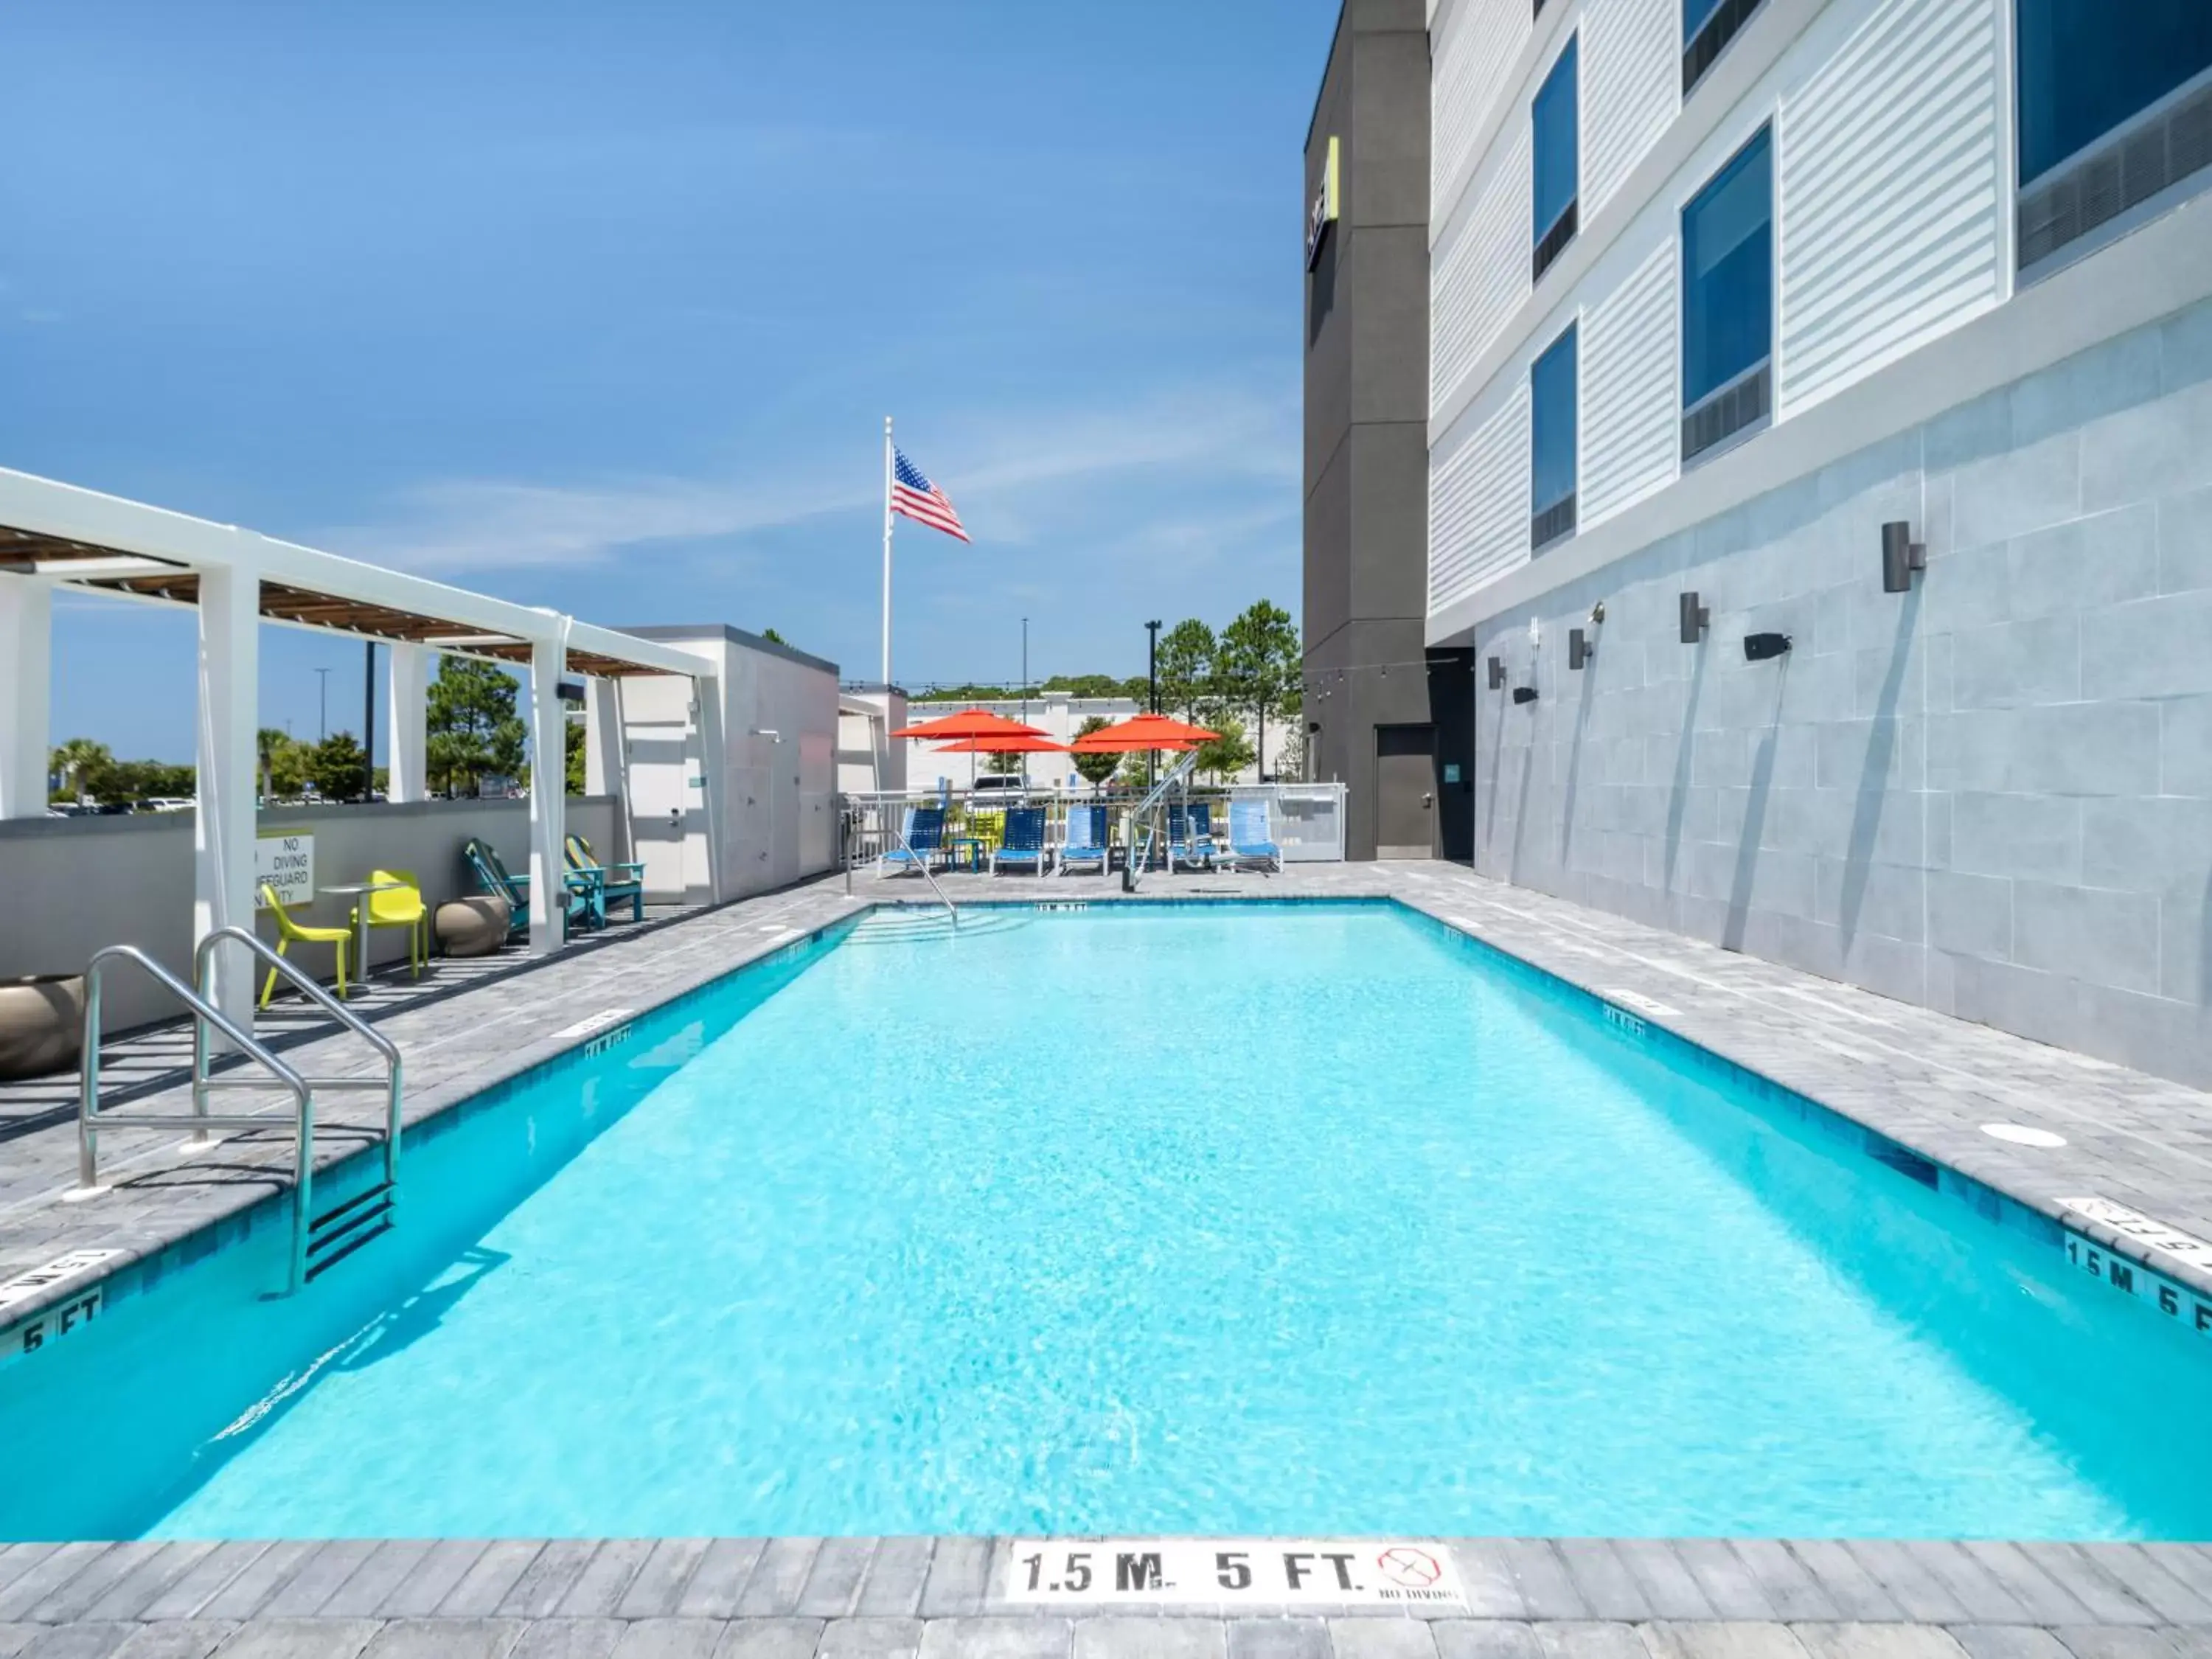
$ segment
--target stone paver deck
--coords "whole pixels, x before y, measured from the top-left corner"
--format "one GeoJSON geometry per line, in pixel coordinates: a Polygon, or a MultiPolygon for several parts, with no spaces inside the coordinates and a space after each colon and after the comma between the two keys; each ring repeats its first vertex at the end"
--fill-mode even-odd
{"type": "MultiPolygon", "coordinates": [[[[1481,1540],[1453,1545],[1471,1606],[1429,1619],[1262,1607],[1048,1618],[1000,1600],[1003,1540],[665,1540],[21,1545],[0,1551],[0,1659],[14,1655],[1165,1655],[1648,1659],[2212,1659],[2212,1552],[2194,1545],[1481,1540]]],[[[2071,1197],[2100,1194],[2200,1237],[2212,1237],[2212,1096],[1432,864],[1295,866],[1280,876],[1151,876],[1136,898],[1390,896],[1803,1095],[2049,1218],[2071,1197]],[[1978,1126],[1996,1120],[2057,1131],[2068,1145],[2044,1151],[1993,1140],[1978,1126]]],[[[923,883],[859,876],[746,901],[434,998],[395,998],[376,1022],[405,1052],[410,1122],[433,1115],[574,1045],[577,1023],[614,1008],[641,1012],[878,902],[933,902],[923,883]]],[[[245,1136],[190,1159],[169,1134],[120,1131],[107,1140],[120,1178],[114,1192],[81,1205],[60,1201],[76,1171],[73,1125],[36,1125],[28,1097],[0,1090],[0,1280],[76,1248],[120,1249],[128,1261],[179,1249],[276,1194],[289,1151],[280,1137],[245,1136]]],[[[1121,900],[1118,878],[945,878],[956,901],[1121,900]]],[[[361,1069],[358,1044],[294,1029],[288,1054],[311,1073],[361,1069]]],[[[185,1109],[153,1049],[133,1085],[140,1107],[185,1109]]],[[[2188,1286],[2212,1292],[2212,1275],[2116,1236],[2107,1241],[2188,1286]]],[[[325,1162],[355,1151],[334,1135],[325,1162]]]]}
{"type": "Polygon", "coordinates": [[[342,1659],[461,1654],[497,1659],[621,1655],[771,1659],[902,1655],[957,1659],[2200,1659],[2212,1653],[2212,1556],[2198,1546],[1490,1540],[1451,1542],[1468,1604],[1419,1617],[1310,1606],[1045,1613],[1002,1599],[1008,1540],[968,1538],[829,1539],[21,1545],[0,1552],[0,1656],[342,1659]]]}

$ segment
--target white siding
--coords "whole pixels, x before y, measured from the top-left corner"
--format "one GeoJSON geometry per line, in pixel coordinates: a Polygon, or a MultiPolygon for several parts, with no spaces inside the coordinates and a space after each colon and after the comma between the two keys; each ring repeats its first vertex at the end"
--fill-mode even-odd
{"type": "Polygon", "coordinates": [[[1530,402],[1524,376],[1498,410],[1446,453],[1432,454],[1431,467],[1429,611],[1431,615],[1528,559],[1530,507],[1530,402]]]}
{"type": "Polygon", "coordinates": [[[1991,0],[1885,0],[1784,105],[1779,123],[1781,295],[1778,413],[1783,416],[1832,393],[1998,301],[1999,272],[1996,33],[1991,0]]]}
{"type": "Polygon", "coordinates": [[[1577,518],[1584,526],[1593,524],[1670,483],[1677,474],[1678,424],[1676,242],[1668,234],[1584,316],[1580,338],[1581,450],[1577,518]]]}
{"type": "Polygon", "coordinates": [[[1582,178],[1580,183],[1580,222],[1585,226],[1628,176],[1679,111],[1680,0],[1587,0],[1582,28],[1582,178]]]}
{"type": "Polygon", "coordinates": [[[1431,411],[1441,408],[1530,290],[1533,199],[1530,132],[1524,120],[1462,222],[1431,254],[1431,411]]]}
{"type": "Polygon", "coordinates": [[[1445,224],[1470,164],[1478,137],[1516,60],[1531,24],[1528,0],[1457,0],[1445,21],[1442,39],[1434,45],[1431,78],[1431,226],[1445,224]]]}

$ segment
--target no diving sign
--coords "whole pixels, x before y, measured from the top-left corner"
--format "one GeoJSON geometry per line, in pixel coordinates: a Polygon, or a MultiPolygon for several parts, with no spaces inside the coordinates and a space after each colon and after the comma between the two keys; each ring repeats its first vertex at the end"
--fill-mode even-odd
{"type": "Polygon", "coordinates": [[[1215,1603],[1251,1607],[1364,1604],[1395,1607],[1466,1606],[1465,1595],[1448,1547],[1437,1540],[1377,1539],[1107,1539],[1012,1540],[1001,1590],[1005,1602],[1026,1605],[1179,1605],[1215,1603]]]}

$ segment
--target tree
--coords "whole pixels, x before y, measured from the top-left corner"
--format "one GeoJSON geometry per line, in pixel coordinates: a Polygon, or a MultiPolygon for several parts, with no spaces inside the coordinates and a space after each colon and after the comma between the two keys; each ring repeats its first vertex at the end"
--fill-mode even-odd
{"type": "MultiPolygon", "coordinates": [[[[1109,752],[1085,752],[1079,750],[1071,758],[1079,775],[1095,787],[1102,787],[1113,778],[1121,759],[1121,756],[1109,752]]],[[[1114,722],[1103,716],[1095,715],[1085,718],[1079,729],[1078,737],[1103,729],[1114,722]]]]}
{"type": "Polygon", "coordinates": [[[363,796],[368,758],[350,732],[341,730],[331,733],[313,749],[310,769],[318,794],[327,801],[353,801],[363,796]]]}
{"type": "Polygon", "coordinates": [[[1226,706],[1253,711],[1259,738],[1254,753],[1264,777],[1267,723],[1271,714],[1280,718],[1298,694],[1301,670],[1297,630],[1288,613],[1264,599],[1256,601],[1222,630],[1216,658],[1215,678],[1226,706]]]}
{"type": "Polygon", "coordinates": [[[281,729],[265,727],[258,729],[256,740],[258,765],[262,796],[265,799],[275,799],[274,774],[276,758],[290,741],[289,734],[281,729]]]}
{"type": "Polygon", "coordinates": [[[287,734],[277,733],[278,741],[269,750],[267,777],[271,798],[278,799],[297,799],[304,794],[313,769],[316,746],[293,738],[287,734]]]}
{"type": "Polygon", "coordinates": [[[581,720],[568,720],[567,724],[565,757],[566,791],[570,796],[583,796],[586,791],[586,726],[581,720]]]}
{"type": "Polygon", "coordinates": [[[472,793],[484,775],[519,775],[524,767],[526,727],[515,713],[518,685],[513,677],[493,665],[469,658],[442,657],[439,674],[428,689],[426,726],[428,769],[448,794],[464,787],[472,793]]]}
{"type": "Polygon", "coordinates": [[[1234,718],[1222,717],[1218,720],[1218,737],[1201,744],[1196,751],[1198,769],[1211,775],[1217,783],[1226,783],[1254,761],[1255,752],[1246,740],[1243,725],[1234,718]]]}
{"type": "Polygon", "coordinates": [[[113,769],[113,756],[107,745],[88,738],[70,738],[51,751],[50,769],[64,778],[64,783],[57,798],[70,801],[97,798],[96,781],[105,781],[113,769]]]}
{"type": "Polygon", "coordinates": [[[779,645],[789,645],[787,641],[775,627],[771,626],[763,629],[761,638],[769,642],[779,645]]]}
{"type": "Polygon", "coordinates": [[[988,771],[1003,774],[1025,774],[1026,756],[1021,751],[994,751],[987,754],[985,757],[988,763],[988,771]]]}
{"type": "Polygon", "coordinates": [[[1216,689],[1214,681],[1217,644],[1212,630],[1199,619],[1187,618],[1178,623],[1160,640],[1156,663],[1160,702],[1164,708],[1194,723],[1214,699],[1216,689]]]}

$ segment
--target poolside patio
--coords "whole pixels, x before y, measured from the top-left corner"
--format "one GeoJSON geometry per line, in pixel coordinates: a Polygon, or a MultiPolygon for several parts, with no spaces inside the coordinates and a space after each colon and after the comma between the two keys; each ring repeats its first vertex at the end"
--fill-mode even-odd
{"type": "MultiPolygon", "coordinates": [[[[1603,1655],[1607,1659],[1720,1659],[1771,1652],[1799,1659],[2014,1659],[2212,1655],[2212,1553],[2193,1546],[1487,1540],[1453,1545],[1469,1603],[1424,1619],[1349,1607],[1168,1608],[1170,1617],[1038,1617],[1003,1600],[1005,1540],[808,1539],[21,1546],[0,1553],[0,1652],[64,1653],[817,1654],[1603,1655]]],[[[1391,896],[1800,1092],[2049,1217],[2085,1194],[2109,1199],[2198,1237],[2212,1237],[2212,1097],[1431,863],[1294,866],[1280,875],[1152,874],[1131,901],[1112,878],[941,877],[955,904],[1391,896]],[[1998,1121],[2057,1132],[2067,1144],[2040,1149],[1994,1139],[1980,1126],[1998,1121]]],[[[381,981],[363,1006],[405,1056],[408,1121],[420,1121],[584,1041],[611,1016],[642,1012],[875,903],[938,904],[927,883],[859,872],[592,939],[584,948],[505,963],[468,983],[441,964],[434,994],[381,981]]],[[[76,1175],[74,1119],[56,1120],[51,1085],[0,1089],[0,1123],[15,1117],[0,1202],[0,1281],[83,1248],[124,1251],[104,1272],[172,1250],[278,1190],[289,1138],[244,1136],[199,1158],[179,1158],[176,1135],[125,1131],[112,1137],[116,1189],[87,1203],[61,1201],[76,1175]]],[[[283,1016],[285,1053],[313,1071],[356,1069],[358,1050],[283,1016]]],[[[189,1106],[146,1047],[137,1108],[189,1106]]],[[[2158,1271],[2212,1297],[2212,1275],[2160,1255],[2158,1271]]],[[[2194,1410],[2173,1401],[2171,1432],[2193,1432],[2194,1410]]],[[[43,1295],[48,1303],[94,1281],[78,1279],[43,1295]]],[[[2148,1266],[2145,1246],[2106,1240],[2148,1266]]]]}

